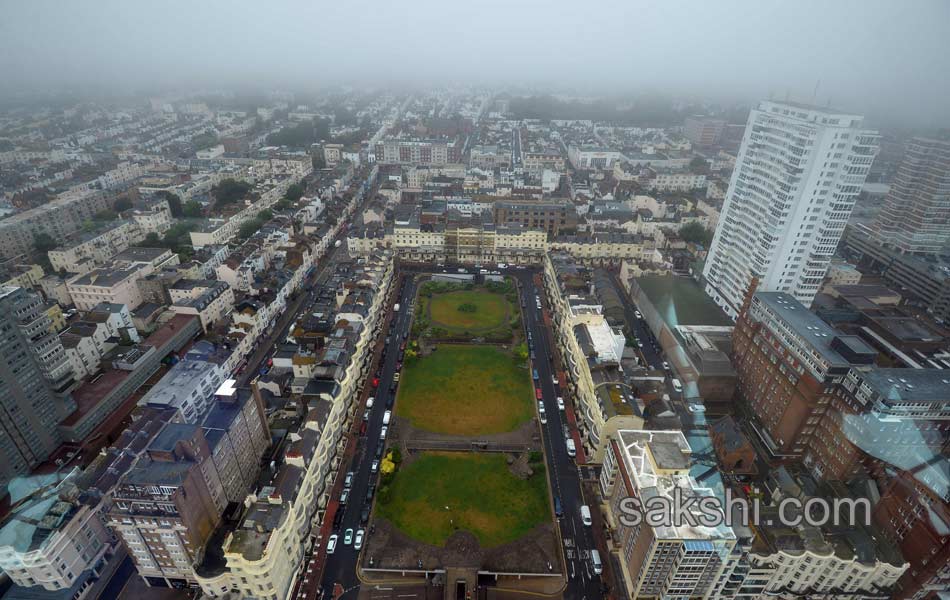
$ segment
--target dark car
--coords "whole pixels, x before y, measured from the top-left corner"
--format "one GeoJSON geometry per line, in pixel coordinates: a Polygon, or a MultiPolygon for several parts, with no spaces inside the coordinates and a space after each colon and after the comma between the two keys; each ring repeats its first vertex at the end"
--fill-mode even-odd
{"type": "Polygon", "coordinates": [[[383,441],[379,441],[376,447],[375,453],[375,457],[377,458],[381,458],[383,453],[384,447],[384,443],[383,441]]]}
{"type": "Polygon", "coordinates": [[[394,403],[394,396],[389,396],[386,401],[386,407],[387,409],[391,409],[393,407],[394,403]]]}
{"type": "Polygon", "coordinates": [[[368,504],[372,501],[375,491],[375,485],[370,485],[367,490],[365,499],[368,504]]]}
{"type": "Polygon", "coordinates": [[[360,522],[363,526],[367,524],[370,516],[371,508],[369,504],[363,506],[360,516],[360,522]]]}
{"type": "Polygon", "coordinates": [[[345,511],[341,509],[338,509],[335,514],[333,522],[333,529],[338,530],[342,523],[344,517],[345,511]]]}
{"type": "Polygon", "coordinates": [[[389,391],[393,394],[397,393],[396,392],[398,383],[395,381],[393,381],[390,386],[389,391]]]}

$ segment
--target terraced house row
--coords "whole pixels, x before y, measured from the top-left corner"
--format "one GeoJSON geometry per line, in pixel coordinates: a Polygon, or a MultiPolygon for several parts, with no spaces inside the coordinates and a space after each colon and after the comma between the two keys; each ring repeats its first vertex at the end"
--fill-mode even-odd
{"type": "Polygon", "coordinates": [[[293,330],[299,349],[293,359],[295,381],[306,382],[300,395],[305,411],[304,417],[290,428],[279,449],[274,454],[275,466],[263,473],[257,487],[245,500],[242,515],[224,535],[220,556],[209,551],[197,571],[197,580],[205,594],[217,598],[257,598],[276,599],[285,597],[313,540],[329,501],[329,491],[345,447],[344,432],[358,405],[357,399],[369,375],[373,348],[382,328],[386,304],[394,274],[393,254],[387,251],[377,253],[356,265],[344,267],[323,291],[293,330]],[[315,313],[322,316],[315,321],[310,319],[315,313]]]}

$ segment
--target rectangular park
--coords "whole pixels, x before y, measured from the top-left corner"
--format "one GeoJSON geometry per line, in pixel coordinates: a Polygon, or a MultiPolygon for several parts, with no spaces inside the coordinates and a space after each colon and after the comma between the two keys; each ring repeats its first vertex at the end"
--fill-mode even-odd
{"type": "Polygon", "coordinates": [[[424,281],[418,288],[412,332],[402,371],[374,519],[379,534],[369,538],[375,568],[471,566],[504,572],[543,572],[559,562],[557,533],[552,517],[550,493],[535,409],[535,399],[515,284],[510,280],[479,284],[424,281]]]}

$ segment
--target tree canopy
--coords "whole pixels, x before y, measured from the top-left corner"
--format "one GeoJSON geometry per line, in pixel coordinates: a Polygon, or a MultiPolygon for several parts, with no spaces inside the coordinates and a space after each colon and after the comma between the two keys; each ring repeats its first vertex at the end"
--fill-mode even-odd
{"type": "Polygon", "coordinates": [[[707,248],[710,246],[713,236],[713,232],[707,229],[697,222],[692,222],[680,227],[679,234],[684,241],[692,243],[700,244],[707,248]]]}
{"type": "Polygon", "coordinates": [[[113,210],[117,212],[123,212],[132,208],[132,201],[127,198],[120,198],[116,200],[113,206],[113,210]]]}
{"type": "Polygon", "coordinates": [[[206,132],[197,135],[191,138],[191,143],[195,150],[203,150],[215,146],[218,142],[218,138],[216,134],[210,132],[206,132]]]}
{"type": "Polygon", "coordinates": [[[303,148],[319,141],[329,139],[330,135],[329,125],[329,121],[325,119],[315,119],[314,121],[301,123],[296,125],[289,125],[272,134],[267,137],[267,142],[269,145],[294,147],[303,148]]]}
{"type": "Polygon", "coordinates": [[[285,193],[284,197],[288,199],[293,202],[295,202],[301,198],[305,194],[305,189],[300,183],[295,183],[290,185],[285,193]]]}
{"type": "Polygon", "coordinates": [[[255,234],[260,228],[263,223],[260,219],[256,218],[244,222],[240,227],[236,238],[243,240],[248,238],[255,234]]]}
{"type": "Polygon", "coordinates": [[[656,96],[642,96],[630,104],[620,105],[619,103],[603,100],[591,102],[561,100],[551,96],[530,96],[513,98],[510,103],[510,109],[516,119],[538,119],[542,120],[563,119],[592,120],[651,126],[663,126],[676,125],[682,123],[683,115],[673,109],[671,101],[667,98],[656,96]]]}
{"type": "Polygon", "coordinates": [[[167,191],[162,191],[161,196],[168,202],[171,214],[174,218],[181,218],[183,215],[183,209],[181,199],[178,195],[167,191]]]}
{"type": "Polygon", "coordinates": [[[33,243],[34,247],[37,251],[45,254],[51,250],[55,249],[58,245],[57,240],[50,235],[44,232],[34,234],[33,239],[33,243]]]}
{"type": "Polygon", "coordinates": [[[194,218],[200,218],[203,214],[203,207],[197,200],[189,200],[184,206],[181,212],[183,217],[194,218]]]}
{"type": "Polygon", "coordinates": [[[233,204],[244,198],[250,190],[252,186],[246,182],[236,180],[231,178],[228,178],[223,180],[211,190],[217,202],[221,204],[233,204]]]}

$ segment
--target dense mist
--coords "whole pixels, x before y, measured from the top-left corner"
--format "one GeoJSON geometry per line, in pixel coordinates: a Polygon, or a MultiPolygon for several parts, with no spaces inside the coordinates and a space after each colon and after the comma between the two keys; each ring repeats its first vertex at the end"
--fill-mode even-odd
{"type": "Polygon", "coordinates": [[[243,0],[200,2],[176,0],[154,3],[107,0],[65,2],[43,0],[26,2],[3,1],[0,23],[0,78],[4,95],[83,86],[122,92],[163,87],[228,86],[278,86],[309,90],[339,83],[431,85],[451,84],[508,85],[588,93],[656,92],[742,103],[770,96],[831,105],[895,123],[936,127],[950,123],[947,41],[950,37],[950,3],[940,0],[907,3],[879,1],[653,2],[614,0],[571,2],[556,0],[453,2],[430,0],[323,2],[286,1],[262,3],[243,0]]]}

